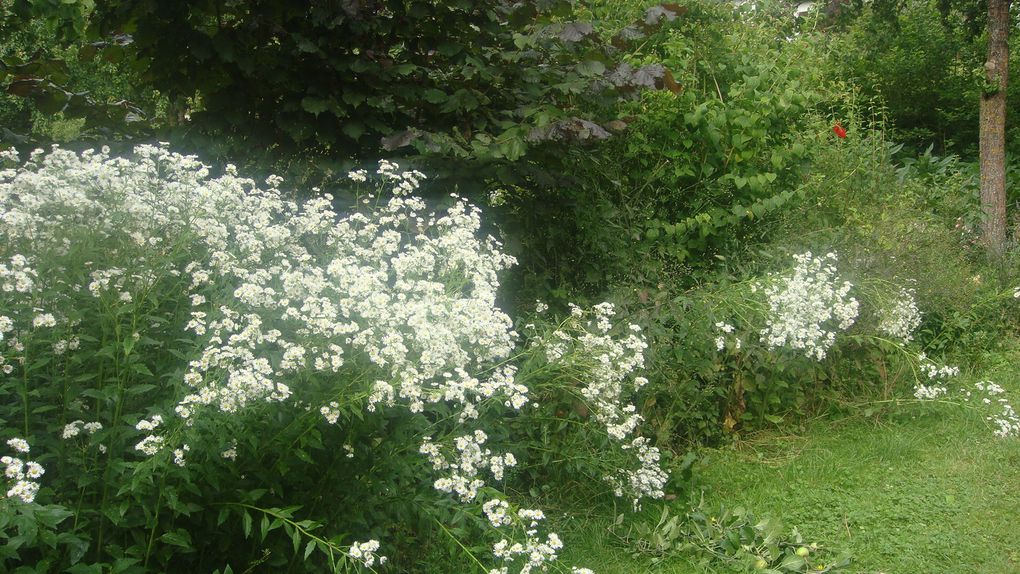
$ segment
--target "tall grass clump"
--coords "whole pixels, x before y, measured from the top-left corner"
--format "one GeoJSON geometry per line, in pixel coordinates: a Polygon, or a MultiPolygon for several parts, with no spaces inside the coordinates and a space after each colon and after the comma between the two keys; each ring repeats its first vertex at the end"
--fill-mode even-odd
{"type": "Polygon", "coordinates": [[[1,564],[80,572],[243,571],[258,567],[283,571],[422,570],[426,544],[446,541],[450,559],[495,572],[544,571],[553,566],[564,541],[543,526],[544,513],[514,496],[541,481],[555,489],[560,461],[570,460],[570,479],[633,501],[663,497],[666,480],[658,451],[641,432],[632,396],[640,388],[646,343],[638,327],[615,323],[612,305],[573,309],[569,317],[519,328],[496,305],[500,273],[515,263],[493,238],[480,236],[481,212],[454,194],[433,210],[413,194],[425,176],[382,161],[376,173],[350,172],[358,202],[341,213],[328,193],[303,201],[288,200],[275,176],[261,183],[241,177],[229,164],[217,177],[195,157],[179,155],[162,146],[139,146],[126,158],[99,151],[36,150],[24,162],[8,151],[0,178],[0,330],[3,334],[0,433],[11,451],[4,459],[10,484],[0,505],[1,564]],[[576,447],[551,460],[536,436],[576,447]]]}

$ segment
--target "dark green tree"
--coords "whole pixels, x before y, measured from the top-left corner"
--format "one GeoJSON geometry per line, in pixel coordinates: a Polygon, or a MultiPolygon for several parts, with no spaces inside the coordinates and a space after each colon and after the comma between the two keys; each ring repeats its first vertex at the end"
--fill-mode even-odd
{"type": "Polygon", "coordinates": [[[623,48],[679,16],[685,9],[669,4],[647,9],[642,19],[611,38],[600,37],[592,23],[575,20],[573,2],[567,0],[487,1],[449,0],[183,0],[177,1],[125,0],[97,2],[92,29],[99,38],[126,33],[147,80],[188,114],[188,132],[211,136],[237,151],[263,150],[278,157],[298,155],[320,161],[376,156],[389,152],[429,154],[461,159],[518,160],[533,143],[555,140],[589,141],[609,137],[603,124],[614,118],[597,115],[611,101],[644,88],[678,88],[663,65],[631,65],[622,61],[623,48]]]}

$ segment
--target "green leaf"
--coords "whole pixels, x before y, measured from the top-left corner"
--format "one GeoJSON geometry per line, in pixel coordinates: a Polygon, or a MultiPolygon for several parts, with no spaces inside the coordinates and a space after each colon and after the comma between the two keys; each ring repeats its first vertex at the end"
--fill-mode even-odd
{"type": "Polygon", "coordinates": [[[48,88],[43,91],[37,92],[32,94],[36,107],[45,114],[54,114],[63,110],[67,104],[69,99],[68,94],[62,90],[55,88],[48,88]]]}
{"type": "Polygon", "coordinates": [[[365,127],[361,122],[355,121],[349,121],[344,123],[341,129],[348,136],[355,140],[359,139],[365,132],[365,127]]]}
{"type": "Polygon", "coordinates": [[[182,528],[175,529],[177,530],[167,532],[160,536],[159,540],[171,545],[189,549],[192,547],[192,542],[190,534],[188,531],[182,528]]]}
{"type": "Polygon", "coordinates": [[[242,528],[245,538],[249,538],[251,533],[252,525],[252,519],[247,509],[244,509],[242,516],[242,528]]]}
{"type": "Polygon", "coordinates": [[[304,110],[317,116],[319,114],[327,110],[329,106],[329,101],[327,100],[310,96],[306,96],[301,101],[301,105],[304,110]]]}
{"type": "Polygon", "coordinates": [[[411,63],[404,63],[393,67],[392,70],[399,75],[405,76],[410,74],[415,71],[418,67],[411,63]]]}
{"type": "Polygon", "coordinates": [[[804,567],[806,563],[803,558],[794,554],[786,556],[779,566],[779,568],[794,572],[798,571],[804,567]]]}
{"type": "Polygon", "coordinates": [[[66,574],[102,574],[103,570],[101,565],[97,564],[92,564],[88,565],[79,563],[65,570],[66,574]]]}
{"type": "Polygon", "coordinates": [[[303,555],[303,559],[307,560],[315,548],[315,540],[309,540],[306,545],[304,551],[303,555]]]}
{"type": "Polygon", "coordinates": [[[603,74],[606,70],[605,66],[602,62],[595,60],[589,60],[579,63],[576,67],[577,72],[583,76],[589,77],[596,76],[603,74]]]}
{"type": "Polygon", "coordinates": [[[151,371],[144,363],[136,363],[131,366],[132,371],[138,374],[151,377],[155,375],[151,371]]]}
{"type": "Polygon", "coordinates": [[[445,102],[448,98],[448,95],[444,92],[440,90],[433,88],[424,91],[423,96],[424,100],[432,104],[437,104],[445,102]]]}
{"type": "MultiPolygon", "coordinates": [[[[143,384],[138,384],[132,385],[125,390],[128,395],[139,395],[144,394],[154,389],[158,388],[158,386],[154,384],[145,383],[143,384]]],[[[141,373],[146,375],[152,376],[151,372],[141,373]]],[[[148,371],[147,367],[145,370],[148,371]]],[[[143,367],[145,365],[140,365],[143,367]]]]}
{"type": "Polygon", "coordinates": [[[299,51],[307,53],[314,53],[319,51],[319,50],[316,44],[307,38],[299,34],[291,34],[299,51]]]}
{"type": "Polygon", "coordinates": [[[267,515],[263,514],[260,523],[260,539],[264,541],[269,531],[269,526],[270,522],[267,515]]]}
{"type": "Polygon", "coordinates": [[[116,559],[114,562],[111,569],[110,574],[117,574],[131,571],[133,566],[138,564],[142,561],[137,558],[131,558],[125,557],[116,559]]]}

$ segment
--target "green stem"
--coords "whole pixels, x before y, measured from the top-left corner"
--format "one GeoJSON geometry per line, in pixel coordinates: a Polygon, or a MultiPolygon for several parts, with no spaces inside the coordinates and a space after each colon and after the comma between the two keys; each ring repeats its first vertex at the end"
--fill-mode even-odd
{"type": "Polygon", "coordinates": [[[152,553],[152,549],[154,544],[155,536],[159,522],[159,511],[162,501],[162,500],[166,478],[165,474],[161,475],[159,491],[157,502],[154,508],[153,515],[153,523],[150,532],[143,563],[143,569],[146,569],[152,553]]]}
{"type": "MultiPolygon", "coordinates": [[[[232,506],[254,510],[277,519],[284,523],[288,524],[302,535],[312,540],[328,549],[330,556],[331,567],[335,568],[333,561],[333,553],[334,551],[343,556],[347,556],[347,550],[337,545],[332,542],[316,536],[288,517],[274,509],[266,509],[248,504],[232,502],[233,503],[217,503],[213,506],[232,506]]],[[[374,569],[368,568],[374,572],[374,569]]]]}
{"type": "Polygon", "coordinates": [[[23,436],[25,440],[29,440],[29,410],[28,387],[29,349],[28,343],[26,343],[24,353],[22,357],[22,382],[21,395],[23,406],[23,436]]]}
{"type": "Polygon", "coordinates": [[[430,516],[432,519],[443,531],[447,535],[476,563],[481,572],[485,573],[489,571],[477,558],[469,549],[465,547],[457,537],[452,534],[442,522],[435,518],[430,516]]]}

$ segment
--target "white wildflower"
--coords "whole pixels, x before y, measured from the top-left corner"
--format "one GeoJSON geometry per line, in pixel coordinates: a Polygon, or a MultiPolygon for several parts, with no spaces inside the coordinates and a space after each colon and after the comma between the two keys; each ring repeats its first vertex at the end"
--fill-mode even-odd
{"type": "Polygon", "coordinates": [[[832,252],[818,258],[808,252],[794,256],[796,264],[790,274],[773,278],[772,284],[765,288],[766,299],[769,306],[769,316],[760,338],[769,348],[786,347],[801,351],[808,357],[818,360],[824,359],[829,348],[834,344],[837,333],[851,327],[858,316],[859,302],[849,294],[853,286],[850,282],[839,280],[835,266],[838,257],[832,252]]]}
{"type": "Polygon", "coordinates": [[[24,439],[15,437],[7,440],[6,443],[7,445],[16,451],[22,453],[30,453],[30,446],[28,442],[24,439]]]}

